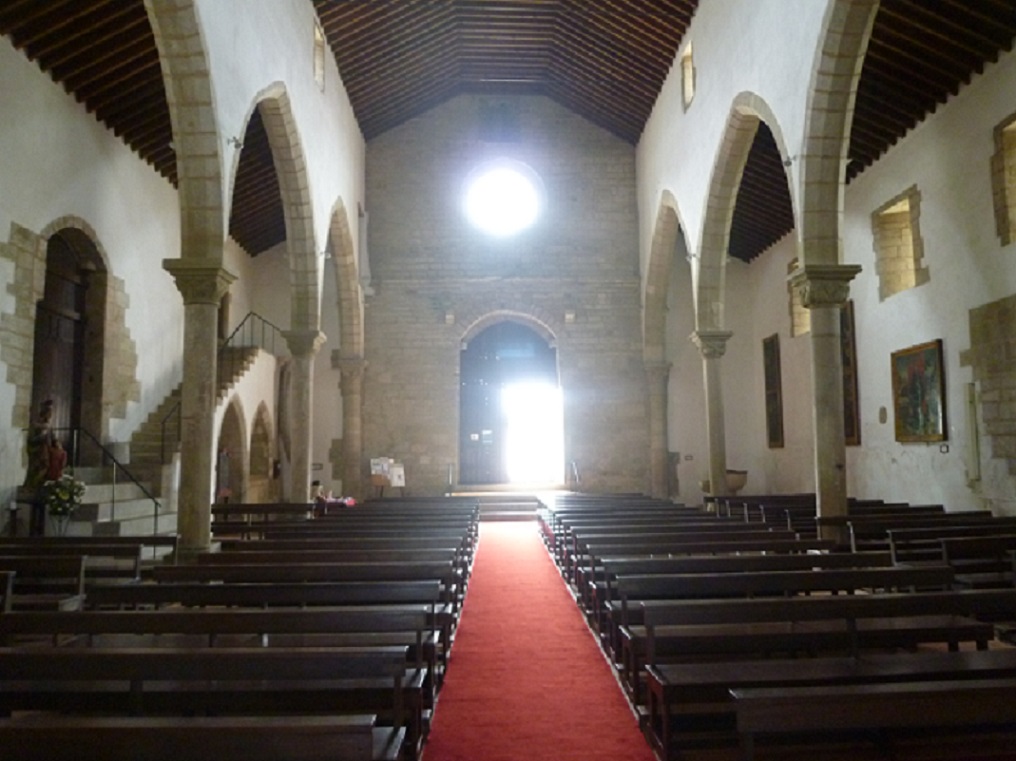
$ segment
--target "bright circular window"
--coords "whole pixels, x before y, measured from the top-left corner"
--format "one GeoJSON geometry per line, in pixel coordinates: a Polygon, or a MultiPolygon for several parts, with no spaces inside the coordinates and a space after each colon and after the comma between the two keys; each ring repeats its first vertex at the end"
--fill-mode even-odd
{"type": "Polygon", "coordinates": [[[534,171],[524,163],[508,160],[499,160],[483,164],[471,173],[466,182],[464,208],[465,214],[472,224],[481,230],[493,236],[504,237],[520,232],[533,224],[539,216],[542,203],[542,184],[534,171]]]}

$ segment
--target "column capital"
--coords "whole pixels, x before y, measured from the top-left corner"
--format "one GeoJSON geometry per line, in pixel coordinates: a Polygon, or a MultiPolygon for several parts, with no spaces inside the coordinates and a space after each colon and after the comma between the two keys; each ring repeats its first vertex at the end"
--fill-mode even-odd
{"type": "Polygon", "coordinates": [[[350,377],[362,376],[366,369],[367,363],[365,359],[361,356],[344,356],[340,354],[332,358],[332,367],[338,370],[343,378],[350,377]]]}
{"type": "Polygon", "coordinates": [[[697,330],[691,334],[690,339],[699,349],[703,357],[707,359],[714,359],[722,357],[725,352],[726,344],[729,339],[733,335],[732,331],[712,330],[697,330]]]}
{"type": "Polygon", "coordinates": [[[297,330],[283,331],[282,335],[286,342],[291,353],[294,357],[307,356],[312,356],[316,354],[326,339],[326,335],[319,330],[315,329],[309,330],[297,330]]]}
{"type": "Polygon", "coordinates": [[[208,259],[187,258],[163,259],[163,268],[172,275],[186,305],[195,304],[212,304],[218,306],[231,283],[236,280],[236,276],[222,267],[219,261],[208,259]]]}
{"type": "Polygon", "coordinates": [[[862,269],[860,265],[803,265],[794,270],[787,279],[793,289],[799,294],[802,305],[807,308],[824,307],[839,307],[846,303],[849,296],[849,283],[862,269]]]}

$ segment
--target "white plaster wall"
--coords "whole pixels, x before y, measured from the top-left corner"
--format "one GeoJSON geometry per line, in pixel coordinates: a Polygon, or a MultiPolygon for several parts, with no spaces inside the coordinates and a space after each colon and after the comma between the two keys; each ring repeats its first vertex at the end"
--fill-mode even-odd
{"type": "Polygon", "coordinates": [[[320,349],[315,362],[313,407],[315,414],[312,436],[312,450],[311,461],[315,469],[320,463],[321,469],[312,471],[313,478],[320,479],[326,490],[331,489],[336,495],[342,492],[341,473],[333,473],[330,457],[330,451],[334,441],[342,438],[342,400],[340,390],[340,372],[332,367],[331,354],[339,349],[340,324],[339,319],[337,285],[334,259],[326,259],[324,270],[321,321],[321,328],[326,338],[320,349]]]}
{"type": "MultiPolygon", "coordinates": [[[[989,169],[993,127],[1013,111],[1012,93],[1016,90],[1016,56],[1009,54],[992,66],[846,188],[844,225],[844,259],[865,268],[850,289],[856,305],[863,448],[848,458],[851,491],[917,502],[943,502],[950,510],[982,507],[982,496],[1008,512],[1016,512],[1016,483],[1000,461],[985,461],[983,493],[979,495],[967,487],[965,466],[967,426],[964,410],[964,386],[972,380],[972,371],[959,365],[959,353],[969,347],[968,310],[1016,292],[1016,266],[1012,245],[1003,248],[995,234],[989,169]],[[901,444],[894,441],[890,368],[890,352],[937,338],[944,340],[949,451],[937,444],[901,444]],[[879,302],[870,212],[913,184],[921,193],[920,225],[930,282],[879,302]],[[884,406],[889,412],[886,424],[878,424],[878,409],[884,406]]],[[[988,457],[990,448],[982,447],[982,457],[988,457]]]]}
{"type": "MultiPolygon", "coordinates": [[[[740,93],[751,92],[763,99],[775,115],[774,135],[782,135],[790,156],[799,154],[804,131],[808,88],[827,3],[821,0],[712,0],[700,4],[685,39],[693,44],[696,79],[696,96],[686,112],[682,105],[680,65],[672,67],[638,145],[637,160],[640,249],[643,273],[662,192],[669,189],[677,200],[690,251],[699,252],[708,185],[732,105],[740,93]]],[[[795,209],[797,175],[791,177],[795,209]]]]}
{"type": "MultiPolygon", "coordinates": [[[[244,467],[244,472],[249,474],[250,440],[254,427],[254,422],[260,403],[265,400],[269,410],[271,430],[274,434],[278,423],[273,401],[276,391],[276,373],[277,365],[275,357],[266,352],[260,352],[248,372],[241,377],[236,384],[216,407],[215,414],[215,443],[213,451],[218,451],[218,440],[226,410],[234,399],[238,400],[242,412],[244,443],[244,455],[248,460],[244,467]]],[[[214,501],[214,493],[209,500],[214,501]]]]}
{"type": "MultiPolygon", "coordinates": [[[[128,405],[126,418],[111,420],[110,438],[124,441],[179,380],[182,344],[182,301],[171,277],[161,268],[162,259],[178,256],[180,227],[176,191],[50,79],[10,45],[6,38],[0,38],[0,102],[6,104],[0,138],[0,233],[6,241],[12,222],[39,233],[54,220],[67,214],[79,217],[95,230],[100,248],[107,254],[109,272],[124,281],[129,302],[126,317],[127,328],[137,348],[141,403],[128,405]]],[[[0,366],[0,475],[0,501],[23,478],[21,432],[10,428],[14,390],[6,381],[6,369],[0,366]]],[[[0,309],[11,313],[14,298],[6,292],[13,273],[10,267],[0,268],[0,309]]]]}
{"type": "MultiPolygon", "coordinates": [[[[231,187],[237,162],[236,148],[227,142],[230,137],[242,138],[250,114],[261,94],[278,82],[283,84],[289,97],[304,157],[311,196],[316,251],[324,250],[332,208],[340,198],[348,210],[363,201],[364,143],[332,56],[326,55],[325,91],[321,92],[313,78],[313,34],[315,14],[312,4],[301,0],[198,0],[197,6],[208,52],[224,166],[228,168],[227,193],[231,187]]],[[[281,326],[288,329],[290,321],[288,314],[281,326]]],[[[354,243],[356,219],[351,219],[354,243]]]]}

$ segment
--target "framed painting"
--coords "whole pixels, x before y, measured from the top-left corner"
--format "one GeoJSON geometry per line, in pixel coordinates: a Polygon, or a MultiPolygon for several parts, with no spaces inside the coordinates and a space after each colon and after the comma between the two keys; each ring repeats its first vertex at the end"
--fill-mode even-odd
{"type": "Polygon", "coordinates": [[[895,421],[895,439],[901,442],[929,442],[944,441],[947,437],[944,375],[942,341],[938,339],[894,352],[891,356],[892,387],[895,421]]]}
{"type": "Polygon", "coordinates": [[[842,308],[840,329],[843,383],[844,420],[845,444],[849,446],[858,446],[861,442],[859,411],[857,362],[853,302],[849,299],[842,308]]]}
{"type": "Polygon", "coordinates": [[[779,341],[778,333],[763,339],[763,351],[765,406],[767,441],[769,448],[782,448],[784,444],[781,371],[779,341]]]}

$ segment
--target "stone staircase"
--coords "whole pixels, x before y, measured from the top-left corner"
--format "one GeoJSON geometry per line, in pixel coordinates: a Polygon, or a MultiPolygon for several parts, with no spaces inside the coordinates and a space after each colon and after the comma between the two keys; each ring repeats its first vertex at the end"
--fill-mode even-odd
{"type": "MultiPolygon", "coordinates": [[[[178,418],[182,384],[177,386],[149,416],[133,435],[130,446],[132,470],[136,467],[148,471],[161,465],[179,451],[180,446],[178,418]],[[165,421],[165,443],[163,432],[165,421]]],[[[232,388],[252,366],[260,350],[254,347],[224,348],[220,353],[217,404],[222,402],[232,388]]]]}
{"type": "MultiPolygon", "coordinates": [[[[139,536],[177,533],[177,513],[169,507],[162,488],[164,472],[180,448],[177,422],[172,419],[166,426],[166,440],[163,444],[163,422],[179,405],[181,387],[177,386],[148,417],[131,438],[129,472],[143,484],[144,490],[121,473],[114,474],[112,466],[99,468],[77,467],[74,474],[87,484],[83,505],[66,525],[65,533],[69,536],[139,536]],[[160,502],[158,510],[153,499],[145,495],[145,490],[160,502]]],[[[220,353],[217,403],[221,403],[235,384],[251,367],[261,349],[244,347],[225,349],[220,353]]]]}
{"type": "MultiPolygon", "coordinates": [[[[114,477],[113,467],[92,468],[78,466],[73,475],[87,483],[83,503],[67,524],[65,531],[66,536],[148,536],[156,534],[172,534],[177,532],[177,514],[160,504],[157,510],[155,501],[145,494],[143,489],[120,474],[114,477]]],[[[152,494],[152,490],[147,484],[142,485],[152,494]]],[[[53,526],[48,526],[47,531],[53,530],[53,526]]]]}

